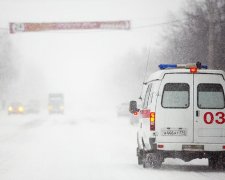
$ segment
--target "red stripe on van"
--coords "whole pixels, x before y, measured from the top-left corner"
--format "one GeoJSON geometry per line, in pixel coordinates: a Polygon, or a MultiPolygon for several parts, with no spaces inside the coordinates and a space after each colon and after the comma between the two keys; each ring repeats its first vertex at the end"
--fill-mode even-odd
{"type": "Polygon", "coordinates": [[[150,110],[148,109],[144,109],[146,110],[141,110],[140,112],[142,116],[142,118],[150,118],[150,110]]]}

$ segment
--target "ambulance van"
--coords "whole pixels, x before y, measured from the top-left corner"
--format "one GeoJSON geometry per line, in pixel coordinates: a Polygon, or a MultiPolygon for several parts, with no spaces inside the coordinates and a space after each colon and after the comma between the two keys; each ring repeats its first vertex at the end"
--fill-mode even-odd
{"type": "Polygon", "coordinates": [[[139,112],[140,116],[137,137],[137,148],[138,164],[143,164],[144,168],[149,167],[160,168],[165,158],[179,158],[187,162],[199,158],[199,159],[206,158],[208,159],[210,169],[225,169],[225,99],[224,95],[225,85],[225,73],[221,70],[208,70],[206,65],[202,65],[199,62],[195,64],[159,64],[160,70],[152,74],[145,83],[147,87],[145,93],[141,109],[137,109],[137,105],[136,101],[131,101],[129,109],[131,113],[139,112]]]}

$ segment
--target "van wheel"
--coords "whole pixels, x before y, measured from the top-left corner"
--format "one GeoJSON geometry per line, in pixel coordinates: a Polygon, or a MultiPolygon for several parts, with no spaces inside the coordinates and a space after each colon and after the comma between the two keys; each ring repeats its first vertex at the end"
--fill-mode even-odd
{"type": "Polygon", "coordinates": [[[151,167],[151,162],[149,158],[149,154],[145,154],[143,157],[143,168],[147,168],[151,167]]]}
{"type": "Polygon", "coordinates": [[[224,154],[222,159],[223,169],[224,171],[225,169],[225,154],[224,154]]]}
{"type": "Polygon", "coordinates": [[[143,168],[147,168],[151,167],[151,163],[149,162],[147,157],[144,157],[143,160],[143,168]]]}
{"type": "Polygon", "coordinates": [[[152,158],[152,167],[156,169],[161,168],[162,163],[163,161],[163,157],[161,153],[152,153],[151,157],[152,155],[151,160],[152,158]]]}
{"type": "Polygon", "coordinates": [[[209,168],[213,170],[217,169],[216,168],[216,162],[214,158],[213,157],[209,157],[211,158],[208,158],[209,168]]]}
{"type": "Polygon", "coordinates": [[[208,159],[209,163],[209,168],[213,170],[223,170],[224,168],[223,162],[223,158],[222,158],[219,156],[213,156],[215,157],[211,157],[208,159]]]}
{"type": "Polygon", "coordinates": [[[153,167],[153,168],[157,169],[161,167],[163,161],[163,157],[161,153],[157,153],[158,152],[154,153],[150,153],[146,154],[144,158],[143,159],[143,167],[145,168],[149,167],[153,167]]]}
{"type": "Polygon", "coordinates": [[[223,170],[224,166],[223,168],[223,155],[224,154],[220,153],[217,158],[216,167],[216,169],[221,170],[223,170]]]}

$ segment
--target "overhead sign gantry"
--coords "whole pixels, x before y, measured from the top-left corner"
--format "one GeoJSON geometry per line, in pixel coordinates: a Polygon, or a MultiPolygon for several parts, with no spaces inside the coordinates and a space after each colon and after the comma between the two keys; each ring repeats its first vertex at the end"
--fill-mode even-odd
{"type": "Polygon", "coordinates": [[[10,33],[29,32],[49,31],[58,30],[99,30],[130,30],[131,26],[131,24],[129,20],[125,20],[127,21],[103,21],[83,22],[65,22],[45,23],[47,22],[41,23],[9,23],[10,33]]]}

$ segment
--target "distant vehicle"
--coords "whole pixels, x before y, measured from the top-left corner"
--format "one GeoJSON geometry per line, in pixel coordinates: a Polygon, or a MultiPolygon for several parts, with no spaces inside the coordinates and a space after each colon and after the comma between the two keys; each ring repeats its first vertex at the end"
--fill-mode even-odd
{"type": "Polygon", "coordinates": [[[199,63],[193,64],[171,64],[163,64],[159,66],[161,70],[154,73],[146,80],[147,87],[144,98],[142,108],[138,109],[136,101],[131,101],[129,109],[131,113],[139,112],[141,117],[139,120],[139,127],[137,135],[137,148],[138,164],[143,164],[144,168],[149,167],[160,168],[165,158],[179,158],[187,162],[197,158],[208,158],[209,166],[212,169],[225,169],[225,98],[224,94],[225,86],[225,75],[224,71],[218,70],[208,70],[206,66],[199,63]]]}
{"type": "Polygon", "coordinates": [[[59,93],[55,94],[57,93],[53,94],[54,93],[50,94],[49,93],[48,102],[48,108],[49,114],[63,114],[64,112],[64,98],[63,94],[59,93]]]}
{"type": "Polygon", "coordinates": [[[127,116],[127,118],[130,114],[129,113],[129,103],[122,103],[118,106],[117,107],[117,116],[127,116]]]}
{"type": "Polygon", "coordinates": [[[24,106],[20,103],[18,102],[12,102],[8,107],[8,112],[9,116],[11,114],[24,114],[25,110],[24,106]]]}
{"type": "Polygon", "coordinates": [[[26,113],[29,113],[27,114],[31,113],[32,115],[32,113],[36,114],[40,112],[40,102],[37,100],[31,100],[27,103],[26,108],[26,113]]]}

